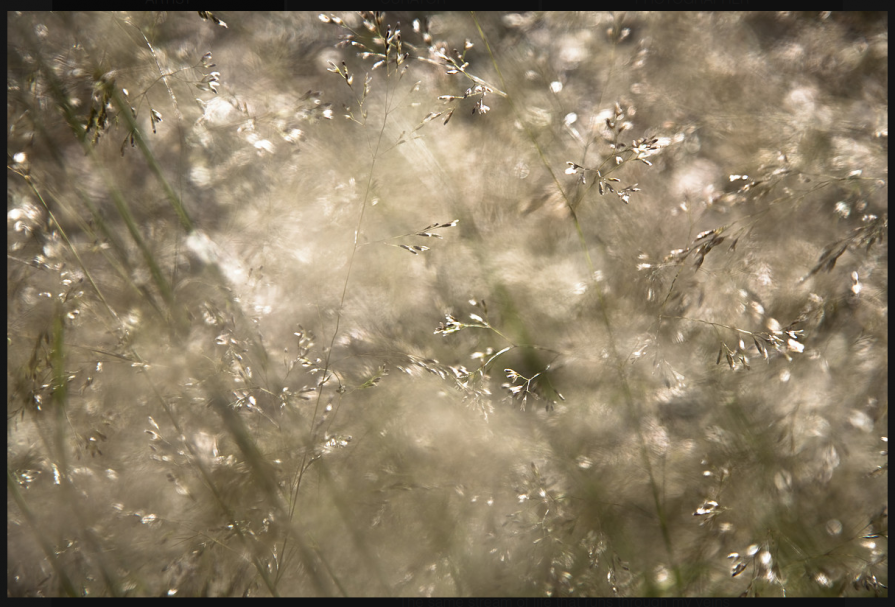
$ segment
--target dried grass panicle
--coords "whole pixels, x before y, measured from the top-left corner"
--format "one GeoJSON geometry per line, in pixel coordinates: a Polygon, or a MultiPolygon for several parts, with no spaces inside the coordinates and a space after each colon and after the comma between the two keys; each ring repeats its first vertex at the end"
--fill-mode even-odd
{"type": "MultiPolygon", "coordinates": [[[[726,237],[721,235],[727,229],[727,225],[721,227],[712,229],[699,233],[693,242],[694,247],[687,247],[683,249],[677,249],[673,250],[663,258],[663,263],[672,263],[679,264],[692,254],[694,255],[694,267],[696,271],[701,267],[706,257],[714,248],[722,243],[726,237]]],[[[735,239],[730,245],[728,249],[729,253],[735,251],[737,240],[735,239]]],[[[639,269],[646,269],[649,265],[642,265],[639,269]]]]}
{"type": "Polygon", "coordinates": [[[829,272],[834,269],[838,259],[851,247],[854,248],[865,247],[865,253],[869,253],[874,244],[886,242],[888,232],[887,221],[887,213],[883,212],[881,216],[870,214],[863,215],[861,219],[863,225],[853,229],[851,234],[846,238],[839,240],[827,245],[823,250],[817,262],[806,275],[799,280],[800,283],[821,271],[829,272]]]}
{"type": "MultiPolygon", "coordinates": [[[[568,160],[565,174],[576,175],[578,184],[587,184],[587,173],[594,173],[600,196],[608,192],[616,194],[625,204],[629,203],[632,194],[640,191],[636,184],[622,187],[612,185],[622,180],[609,176],[629,162],[639,162],[652,167],[652,162],[646,158],[660,152],[659,137],[646,137],[633,140],[630,147],[620,140],[622,133],[633,128],[632,122],[624,121],[625,112],[617,102],[613,118],[605,117],[605,124],[607,129],[602,131],[602,138],[610,151],[605,160],[596,168],[589,168],[568,160]]],[[[629,108],[628,112],[634,112],[629,108]]]]}
{"type": "Polygon", "coordinates": [[[530,377],[525,377],[512,369],[508,368],[503,370],[510,382],[501,384],[501,387],[507,391],[512,401],[517,402],[520,410],[525,411],[527,402],[530,395],[536,400],[542,400],[546,401],[545,410],[549,411],[553,409],[555,404],[543,398],[538,389],[539,387],[538,379],[542,373],[536,373],[530,377]]]}
{"type": "MultiPolygon", "coordinates": [[[[460,220],[455,220],[445,223],[435,223],[428,225],[420,230],[393,237],[391,240],[414,236],[426,238],[430,238],[443,239],[443,236],[435,231],[436,230],[448,228],[456,226],[460,220]]],[[[385,242],[385,244],[403,249],[415,255],[430,250],[430,247],[422,245],[414,245],[400,244],[385,242]]]]}
{"type": "MultiPolygon", "coordinates": [[[[346,32],[337,46],[355,48],[360,59],[373,59],[372,71],[384,66],[392,66],[400,79],[407,72],[409,59],[416,59],[442,68],[447,75],[461,74],[473,82],[473,86],[466,88],[464,95],[441,95],[437,98],[448,103],[474,98],[475,102],[471,113],[486,114],[491,108],[484,103],[487,93],[495,93],[502,96],[507,96],[501,91],[467,71],[469,64],[465,59],[467,53],[474,45],[467,37],[461,50],[454,48],[449,51],[446,43],[435,41],[428,30],[428,19],[415,19],[412,24],[413,33],[420,38],[421,45],[413,44],[403,38],[400,22],[393,28],[391,24],[385,23],[383,15],[378,12],[360,14],[364,28],[373,35],[373,42],[385,50],[372,48],[361,33],[353,30],[340,18],[333,15],[319,14],[321,22],[337,25],[343,28],[346,32]]],[[[446,110],[430,112],[413,131],[417,130],[432,120],[444,116],[443,124],[447,125],[456,109],[452,107],[446,110]]],[[[331,63],[330,70],[340,74],[351,87],[353,79],[343,61],[343,69],[331,63]]],[[[365,80],[363,96],[359,103],[367,98],[370,80],[369,74],[365,80]]],[[[348,117],[353,118],[349,111],[348,117]]]]}

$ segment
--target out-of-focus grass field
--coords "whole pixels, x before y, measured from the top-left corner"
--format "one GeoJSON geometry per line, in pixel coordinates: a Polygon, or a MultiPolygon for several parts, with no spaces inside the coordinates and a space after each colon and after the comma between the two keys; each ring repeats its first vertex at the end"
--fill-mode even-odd
{"type": "Polygon", "coordinates": [[[55,13],[8,14],[7,584],[9,596],[309,596],[887,596],[888,132],[887,13],[217,13],[55,13]]]}

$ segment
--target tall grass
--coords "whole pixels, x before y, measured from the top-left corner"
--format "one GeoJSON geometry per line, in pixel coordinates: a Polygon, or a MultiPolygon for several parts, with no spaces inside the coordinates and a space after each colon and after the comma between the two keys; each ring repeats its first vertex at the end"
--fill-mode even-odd
{"type": "Polygon", "coordinates": [[[724,596],[728,595],[887,595],[887,134],[885,14],[579,13],[398,14],[20,13],[8,18],[8,586],[10,595],[724,596]]]}

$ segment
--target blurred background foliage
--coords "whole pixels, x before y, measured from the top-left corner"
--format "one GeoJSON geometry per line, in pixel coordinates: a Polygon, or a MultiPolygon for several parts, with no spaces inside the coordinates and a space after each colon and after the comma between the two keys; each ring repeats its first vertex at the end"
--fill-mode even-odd
{"type": "Polygon", "coordinates": [[[57,13],[8,14],[8,595],[548,595],[885,595],[887,591],[887,13],[398,13],[382,15],[286,13],[57,13]]]}

